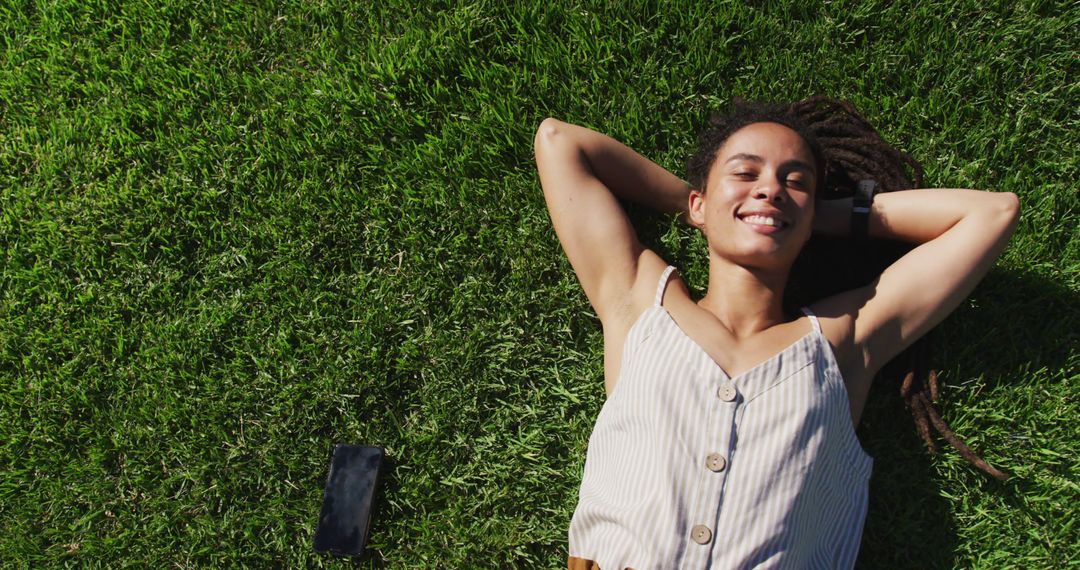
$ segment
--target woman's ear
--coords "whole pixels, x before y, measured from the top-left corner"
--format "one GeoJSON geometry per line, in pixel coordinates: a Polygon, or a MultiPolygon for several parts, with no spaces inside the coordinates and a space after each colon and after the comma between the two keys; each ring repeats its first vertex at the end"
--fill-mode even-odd
{"type": "Polygon", "coordinates": [[[688,203],[689,207],[688,214],[689,224],[705,233],[705,196],[703,191],[696,189],[691,189],[689,194],[688,203]]]}

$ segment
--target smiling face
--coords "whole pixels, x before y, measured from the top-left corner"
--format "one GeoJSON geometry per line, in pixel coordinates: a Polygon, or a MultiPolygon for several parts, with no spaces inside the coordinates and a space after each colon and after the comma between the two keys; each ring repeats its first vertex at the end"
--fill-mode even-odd
{"type": "Polygon", "coordinates": [[[692,191],[690,201],[690,218],[701,227],[709,242],[710,251],[746,267],[789,268],[811,234],[814,209],[814,189],[817,183],[812,151],[802,137],[790,128],[776,123],[762,122],[748,125],[733,133],[720,147],[707,179],[705,192],[692,191]]]}

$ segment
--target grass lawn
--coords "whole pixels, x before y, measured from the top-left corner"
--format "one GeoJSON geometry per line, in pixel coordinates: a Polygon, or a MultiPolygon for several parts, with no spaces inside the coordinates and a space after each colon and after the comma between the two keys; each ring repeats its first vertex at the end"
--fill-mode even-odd
{"type": "MultiPolygon", "coordinates": [[[[5,567],[352,567],[310,549],[333,443],[382,444],[391,458],[364,568],[565,568],[567,526],[575,506],[589,433],[603,400],[601,331],[551,228],[533,163],[532,138],[539,121],[550,115],[605,131],[681,175],[700,124],[734,97],[792,100],[819,93],[850,100],[894,143],[923,162],[928,185],[1014,191],[1022,201],[1021,225],[994,271],[936,334],[936,362],[943,372],[943,416],[978,452],[1014,476],[1002,484],[972,469],[952,449],[928,456],[893,386],[876,387],[859,433],[875,464],[860,568],[1056,568],[1079,566],[1080,418],[1080,82],[1080,9],[1072,2],[836,2],[632,2],[441,3],[301,1],[257,2],[11,1],[0,3],[0,560],[5,567]]],[[[637,211],[642,235],[700,289],[706,284],[704,242],[670,219],[637,211]]]]}

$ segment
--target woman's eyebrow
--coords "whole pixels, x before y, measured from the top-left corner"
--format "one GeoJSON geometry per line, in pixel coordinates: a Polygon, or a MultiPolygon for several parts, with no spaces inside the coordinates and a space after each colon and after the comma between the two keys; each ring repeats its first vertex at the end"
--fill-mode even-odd
{"type": "Polygon", "coordinates": [[[726,160],[724,164],[729,163],[734,161],[743,160],[761,163],[763,160],[760,156],[751,154],[743,153],[738,153],[733,155],[726,160]]]}
{"type": "Polygon", "coordinates": [[[794,159],[785,162],[781,167],[790,170],[804,170],[812,174],[814,173],[814,167],[806,162],[801,160],[794,159]]]}
{"type": "MultiPolygon", "coordinates": [[[[808,171],[812,174],[814,171],[814,167],[808,163],[804,161],[796,159],[785,161],[780,167],[790,170],[796,170],[796,169],[808,171]]],[[[758,155],[743,153],[738,153],[726,159],[725,164],[737,161],[748,161],[758,163],[764,162],[764,159],[758,155]]]]}

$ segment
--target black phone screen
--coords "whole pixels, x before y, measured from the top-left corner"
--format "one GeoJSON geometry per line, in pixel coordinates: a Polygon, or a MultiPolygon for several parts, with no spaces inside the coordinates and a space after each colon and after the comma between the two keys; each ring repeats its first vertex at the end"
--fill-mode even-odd
{"type": "Polygon", "coordinates": [[[326,486],[319,520],[315,535],[314,550],[356,556],[361,554],[366,543],[376,489],[385,453],[381,447],[338,444],[335,448],[326,486]]]}

